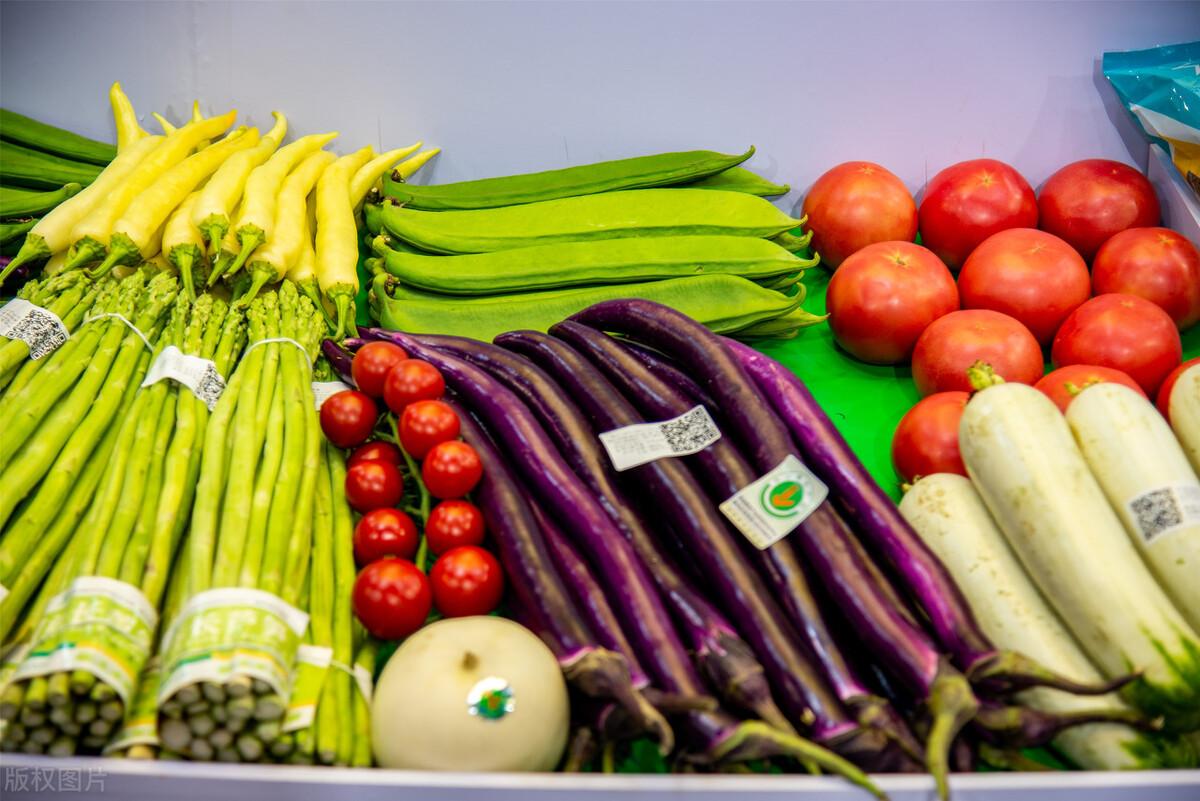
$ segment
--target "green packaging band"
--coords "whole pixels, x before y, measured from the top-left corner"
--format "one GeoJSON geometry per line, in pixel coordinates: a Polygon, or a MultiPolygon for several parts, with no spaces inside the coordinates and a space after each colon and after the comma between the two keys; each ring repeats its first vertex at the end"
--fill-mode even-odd
{"type": "Polygon", "coordinates": [[[140,676],[133,704],[128,706],[122,726],[114,740],[104,748],[104,755],[125,750],[135,745],[159,746],[156,699],[160,672],[160,662],[156,656],[147,661],[140,676]]]}
{"type": "Polygon", "coordinates": [[[308,615],[273,594],[258,590],[239,588],[219,588],[201,593],[191,598],[168,630],[162,651],[164,671],[156,699],[160,705],[181,688],[202,681],[224,683],[237,674],[263,680],[280,696],[290,696],[292,672],[300,642],[308,623],[308,615]]]}
{"type": "Polygon", "coordinates": [[[303,644],[298,649],[292,685],[292,691],[281,731],[287,733],[312,726],[315,716],[316,708],[332,658],[332,648],[303,644]]]}
{"type": "Polygon", "coordinates": [[[49,601],[45,614],[32,639],[33,645],[16,671],[14,680],[24,680],[53,673],[84,670],[109,685],[128,707],[134,697],[138,677],[151,653],[158,616],[156,611],[138,587],[114,579],[95,576],[78,577],[65,591],[49,601]]]}

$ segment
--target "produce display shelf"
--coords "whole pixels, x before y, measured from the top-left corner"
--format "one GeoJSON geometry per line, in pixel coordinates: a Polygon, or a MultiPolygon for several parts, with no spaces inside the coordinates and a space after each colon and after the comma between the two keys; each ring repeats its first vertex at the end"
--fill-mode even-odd
{"type": "MultiPolygon", "coordinates": [[[[68,787],[90,788],[94,796],[129,801],[225,801],[285,799],[289,801],[483,801],[585,801],[615,797],[628,801],[695,798],[707,801],[814,799],[861,801],[869,795],[837,778],[804,776],[694,775],[613,776],[493,773],[487,774],[282,766],[228,765],[79,758],[62,759],[5,754],[0,760],[0,798],[10,801],[33,799],[61,801],[68,787]]],[[[950,785],[954,801],[1194,801],[1200,797],[1200,770],[1174,771],[1041,773],[983,773],[951,776],[950,785]]],[[[928,801],[935,798],[933,780],[926,775],[881,776],[877,782],[893,801],[928,801]]]]}

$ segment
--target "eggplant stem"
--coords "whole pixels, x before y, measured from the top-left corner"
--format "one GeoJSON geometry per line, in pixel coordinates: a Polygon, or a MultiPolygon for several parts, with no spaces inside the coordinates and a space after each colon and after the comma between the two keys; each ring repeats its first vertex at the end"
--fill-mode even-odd
{"type": "Polygon", "coordinates": [[[594,757],[597,745],[595,734],[588,726],[580,726],[574,730],[570,738],[561,771],[565,773],[579,773],[588,762],[594,757]]]}
{"type": "Polygon", "coordinates": [[[1020,751],[1001,748],[985,743],[979,743],[979,757],[982,762],[993,767],[1012,771],[1029,772],[1042,772],[1053,771],[1051,767],[1026,757],[1020,751]]]}
{"type": "Polygon", "coordinates": [[[717,761],[741,761],[778,756],[793,757],[806,764],[815,764],[829,773],[838,775],[880,799],[887,799],[886,794],[861,770],[852,763],[826,748],[798,736],[781,732],[760,721],[748,721],[740,724],[735,731],[718,745],[717,752],[709,755],[717,761]]]}
{"type": "Polygon", "coordinates": [[[1007,747],[1020,748],[1038,747],[1047,743],[1067,728],[1080,725],[1099,723],[1115,723],[1127,725],[1145,731],[1154,732],[1162,729],[1164,722],[1162,718],[1149,719],[1136,710],[1128,708],[1105,708],[1064,713],[1053,713],[1026,707],[985,706],[978,711],[974,722],[1007,747]]]}
{"type": "Polygon", "coordinates": [[[957,735],[966,724],[974,718],[980,706],[965,676],[943,663],[931,687],[927,704],[932,721],[926,744],[926,764],[935,781],[939,798],[945,801],[949,798],[948,778],[950,749],[957,735]]]}
{"type": "Polygon", "coordinates": [[[602,772],[606,774],[611,774],[616,772],[615,763],[615,752],[616,742],[610,741],[604,744],[601,756],[601,762],[602,772]]]}
{"type": "Polygon", "coordinates": [[[657,710],[666,715],[679,714],[689,712],[715,712],[719,707],[719,703],[716,698],[706,695],[687,695],[663,692],[653,688],[646,688],[641,691],[642,696],[657,710]]]}
{"type": "Polygon", "coordinates": [[[564,667],[564,677],[586,695],[596,698],[610,699],[625,710],[652,738],[658,741],[659,751],[665,756],[674,749],[674,734],[672,728],[660,712],[654,708],[646,698],[633,687],[626,661],[621,655],[605,649],[595,648],[564,667]]]}
{"type": "Polygon", "coordinates": [[[1078,682],[1044,667],[1033,660],[1017,652],[1002,651],[974,666],[967,672],[972,684],[1001,683],[1006,686],[1006,692],[1014,692],[1037,686],[1049,687],[1078,695],[1102,695],[1114,692],[1140,677],[1140,671],[1096,684],[1078,682]]]}

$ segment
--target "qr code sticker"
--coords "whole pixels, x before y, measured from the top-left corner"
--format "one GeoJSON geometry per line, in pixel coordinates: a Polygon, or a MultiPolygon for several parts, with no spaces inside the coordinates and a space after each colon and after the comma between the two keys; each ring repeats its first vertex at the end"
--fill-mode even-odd
{"type": "Polygon", "coordinates": [[[16,299],[5,306],[0,314],[0,335],[25,342],[29,350],[30,358],[36,361],[51,353],[67,341],[69,335],[60,319],[55,314],[21,299],[16,299]]]}
{"type": "Polygon", "coordinates": [[[202,376],[192,389],[196,397],[203,401],[211,413],[224,390],[226,385],[224,380],[217,370],[215,366],[210,364],[206,368],[202,376]]]}
{"type": "Polygon", "coordinates": [[[1184,515],[1173,488],[1165,488],[1145,493],[1130,502],[1130,508],[1145,542],[1149,543],[1162,534],[1183,524],[1184,515]]]}
{"type": "Polygon", "coordinates": [[[720,438],[720,434],[706,408],[702,406],[698,406],[685,414],[673,420],[661,423],[660,428],[671,451],[676,454],[696,452],[720,438]]]}

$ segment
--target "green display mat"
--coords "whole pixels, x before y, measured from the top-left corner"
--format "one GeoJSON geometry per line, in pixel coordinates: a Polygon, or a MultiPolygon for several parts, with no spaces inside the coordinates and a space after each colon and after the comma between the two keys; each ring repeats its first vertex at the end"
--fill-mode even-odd
{"type": "MultiPolygon", "coordinates": [[[[898,501],[901,495],[900,480],[891,464],[890,449],[892,436],[901,418],[919,398],[908,366],[877,366],[858,361],[837,346],[827,324],[804,328],[795,339],[774,341],[764,340],[753,343],[757,349],[781,362],[803,379],[815,397],[875,479],[898,501]]],[[[823,268],[807,270],[803,280],[808,292],[803,307],[814,314],[825,314],[825,294],[831,273],[823,268]]],[[[1200,323],[1183,334],[1184,360],[1200,356],[1200,323]]]]}

